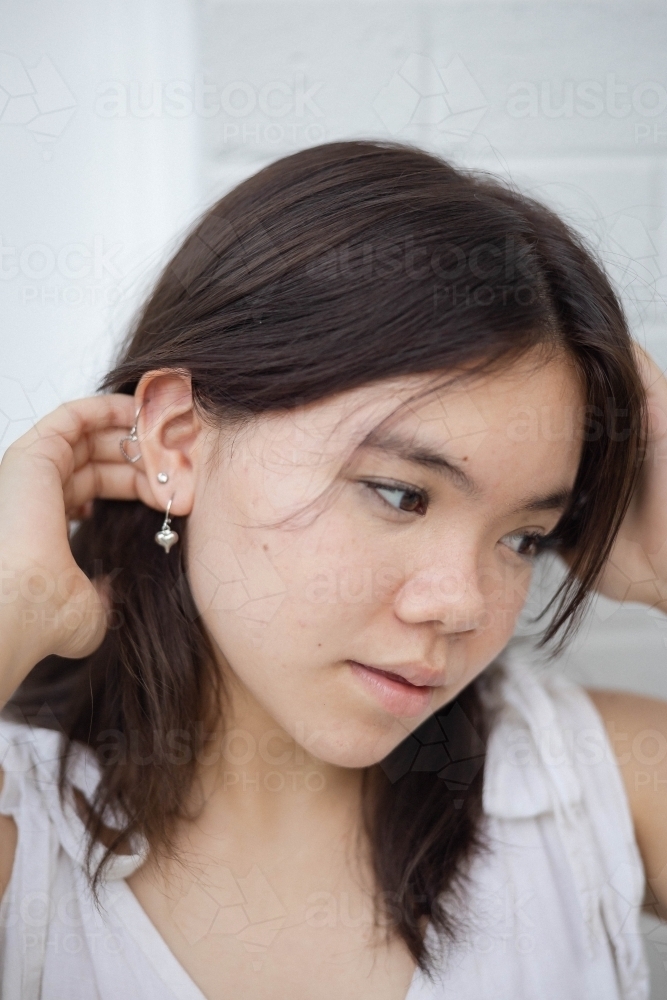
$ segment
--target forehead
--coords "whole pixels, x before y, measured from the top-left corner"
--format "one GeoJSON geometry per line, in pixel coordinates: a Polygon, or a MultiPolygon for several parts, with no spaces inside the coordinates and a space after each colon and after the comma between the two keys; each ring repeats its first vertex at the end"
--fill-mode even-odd
{"type": "Polygon", "coordinates": [[[505,493],[508,499],[531,495],[526,489],[527,483],[547,487],[544,496],[568,496],[574,481],[581,454],[585,400],[578,375],[569,362],[554,362],[536,367],[519,366],[499,374],[433,392],[404,407],[382,426],[370,433],[361,451],[387,452],[441,472],[444,466],[448,475],[470,498],[497,501],[505,493]]]}
{"type": "Polygon", "coordinates": [[[399,436],[402,442],[429,449],[445,449],[448,455],[492,479],[501,477],[508,483],[514,476],[537,476],[543,481],[575,475],[582,442],[584,399],[577,373],[569,360],[556,357],[543,364],[528,358],[499,373],[456,381],[442,374],[406,376],[372,383],[287,412],[265,414],[253,420],[232,437],[233,445],[229,458],[237,464],[259,464],[265,472],[282,476],[298,470],[334,474],[341,464],[365,456],[383,435],[399,436]]]}
{"type": "Polygon", "coordinates": [[[583,428],[584,399],[580,381],[572,363],[559,357],[541,365],[522,363],[500,372],[427,390],[405,405],[396,414],[396,425],[400,421],[404,429],[411,427],[415,433],[445,435],[451,440],[464,436],[478,435],[513,441],[518,418],[534,423],[537,432],[530,436],[545,444],[563,437],[549,432],[557,423],[564,428],[568,421],[573,423],[575,433],[583,428]]]}

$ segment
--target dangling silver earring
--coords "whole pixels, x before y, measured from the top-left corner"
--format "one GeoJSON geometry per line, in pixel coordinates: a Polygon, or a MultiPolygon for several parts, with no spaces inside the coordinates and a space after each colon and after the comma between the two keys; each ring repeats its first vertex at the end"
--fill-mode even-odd
{"type": "Polygon", "coordinates": [[[157,544],[164,548],[165,553],[169,553],[170,549],[179,539],[179,534],[170,528],[170,518],[169,513],[174,497],[172,496],[168,503],[162,528],[158,531],[154,537],[157,544]]]}
{"type": "Polygon", "coordinates": [[[127,454],[124,447],[124,441],[130,441],[134,443],[138,442],[137,428],[139,415],[144,404],[143,400],[142,403],[135,413],[135,420],[129,434],[121,438],[119,442],[120,450],[125,460],[132,464],[136,462],[142,457],[140,453],[133,457],[127,454]]]}

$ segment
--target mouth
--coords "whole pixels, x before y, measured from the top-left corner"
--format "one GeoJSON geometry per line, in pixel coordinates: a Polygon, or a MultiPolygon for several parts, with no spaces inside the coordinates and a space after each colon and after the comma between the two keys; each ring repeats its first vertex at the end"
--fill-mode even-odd
{"type": "Polygon", "coordinates": [[[364,687],[389,713],[398,717],[415,717],[424,713],[429,707],[435,687],[431,685],[420,685],[411,683],[399,674],[366,665],[356,661],[348,660],[352,674],[364,687]]]}

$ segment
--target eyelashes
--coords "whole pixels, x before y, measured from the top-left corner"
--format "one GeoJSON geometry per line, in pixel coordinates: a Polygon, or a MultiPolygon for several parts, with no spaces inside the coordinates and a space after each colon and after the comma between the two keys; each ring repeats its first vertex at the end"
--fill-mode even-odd
{"type": "Polygon", "coordinates": [[[546,534],[535,532],[515,532],[502,537],[507,538],[516,538],[521,539],[520,547],[527,543],[530,547],[530,551],[523,551],[512,549],[518,555],[528,559],[534,559],[546,546],[543,541],[547,538],[546,534]]]}
{"type": "Polygon", "coordinates": [[[363,481],[363,484],[373,491],[385,504],[396,511],[408,513],[415,513],[422,517],[426,512],[430,501],[430,496],[426,490],[401,484],[369,481],[363,481]],[[397,503],[391,502],[402,495],[397,503]]]}
{"type": "MultiPolygon", "coordinates": [[[[381,502],[396,512],[413,513],[423,517],[426,513],[430,502],[430,495],[426,490],[404,484],[363,480],[362,484],[372,491],[381,502]]],[[[531,561],[543,551],[551,547],[551,535],[541,532],[528,531],[509,533],[503,537],[507,539],[518,539],[519,543],[517,549],[508,544],[508,548],[521,558],[531,561]]]]}

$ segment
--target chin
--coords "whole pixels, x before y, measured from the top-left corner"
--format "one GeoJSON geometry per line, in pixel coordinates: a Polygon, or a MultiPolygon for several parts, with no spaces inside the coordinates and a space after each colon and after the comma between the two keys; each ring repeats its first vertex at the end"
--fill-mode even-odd
{"type": "Polygon", "coordinates": [[[316,746],[312,747],[310,751],[315,758],[334,766],[355,769],[369,767],[380,762],[408,736],[416,726],[393,718],[388,723],[387,727],[369,726],[350,727],[348,732],[339,731],[335,734],[324,731],[316,746]]]}

